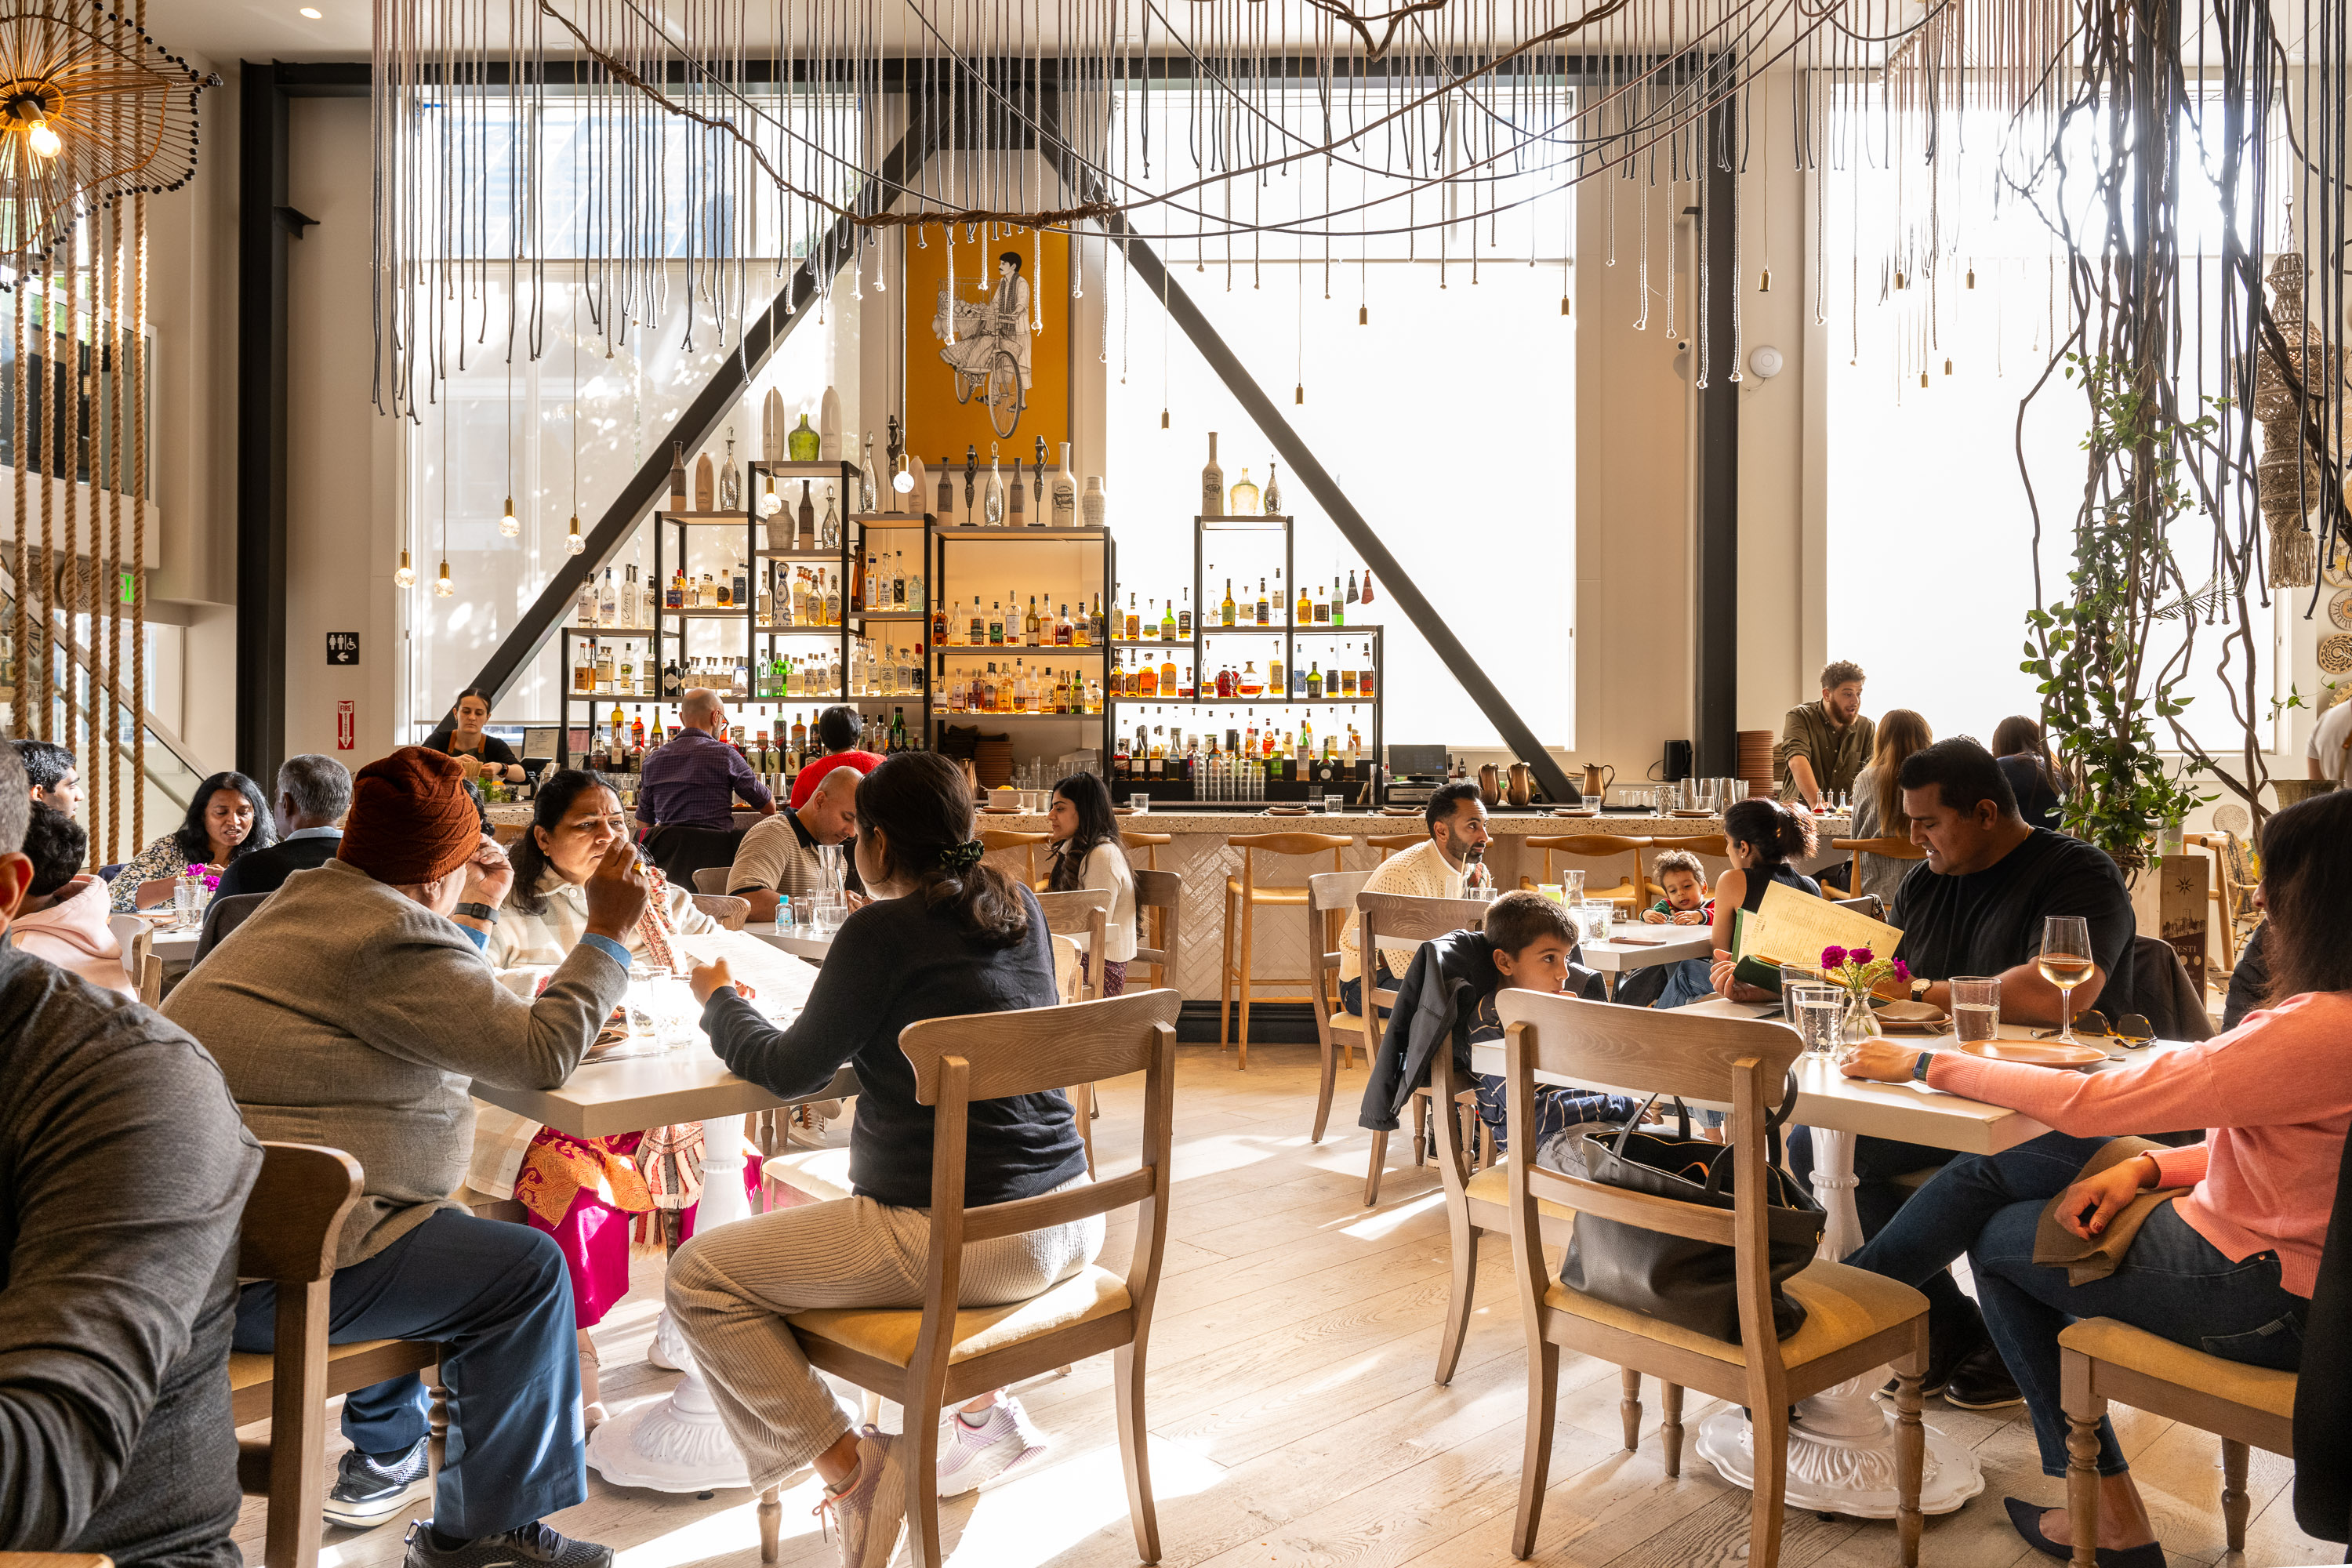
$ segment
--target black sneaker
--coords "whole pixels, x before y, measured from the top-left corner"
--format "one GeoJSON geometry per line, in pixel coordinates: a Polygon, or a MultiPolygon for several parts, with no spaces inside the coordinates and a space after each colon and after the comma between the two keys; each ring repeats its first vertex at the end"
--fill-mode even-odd
{"type": "Polygon", "coordinates": [[[338,1479],[325,1500],[323,1513],[330,1525],[371,1529],[414,1504],[431,1501],[433,1491],[425,1439],[421,1439],[405,1453],[376,1458],[351,1450],[340,1458],[338,1479]]]}
{"type": "Polygon", "coordinates": [[[1947,1403],[1958,1408],[1979,1411],[2000,1409],[2022,1405],[2023,1397],[1995,1346],[1988,1341],[1961,1359],[1952,1371],[1943,1394],[1947,1403]]]}
{"type": "Polygon", "coordinates": [[[408,1533],[404,1568],[611,1568],[614,1553],[608,1546],[567,1538],[536,1521],[445,1551],[436,1544],[430,1518],[413,1523],[408,1533]]]}
{"type": "MultiPolygon", "coordinates": [[[[1948,1343],[1939,1343],[1931,1338],[1928,1363],[1922,1381],[1921,1393],[1924,1399],[1944,1393],[1955,1369],[1978,1348],[1990,1343],[1984,1339],[1960,1340],[1948,1343]]],[[[1892,1398],[1895,1394],[1899,1379],[1890,1378],[1881,1390],[1882,1395],[1892,1398]]]]}

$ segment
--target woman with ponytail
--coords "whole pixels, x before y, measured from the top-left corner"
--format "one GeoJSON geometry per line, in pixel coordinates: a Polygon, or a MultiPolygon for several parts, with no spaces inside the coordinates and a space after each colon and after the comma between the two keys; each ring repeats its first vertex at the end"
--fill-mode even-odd
{"type": "MultiPolygon", "coordinates": [[[[849,1144],[851,1197],[759,1215],[696,1237],[670,1261],[667,1298],[758,1489],[813,1462],[845,1539],[860,1552],[872,1531],[874,1563],[885,1562],[904,1512],[906,1472],[888,1435],[852,1430],[785,1321],[793,1311],[835,1308],[908,1309],[921,1305],[929,1226],[933,1109],[917,1102],[913,1072],[898,1042],[905,1026],[931,1018],[1056,1005],[1049,937],[1035,897],[981,858],[971,795],[953,763],[936,752],[907,752],[887,757],[857,785],[856,864],[873,900],[842,923],[799,1017],[780,1031],[735,991],[723,963],[695,969],[691,981],[713,1048],[731,1070],[784,1098],[814,1095],[847,1063],[861,1082],[849,1144]]],[[[966,1203],[977,1206],[1038,1195],[1086,1178],[1084,1150],[1067,1098],[1054,1091],[973,1104],[968,1116],[966,1203]]],[[[964,1251],[961,1302],[974,1307],[1025,1300],[1080,1269],[1100,1251],[1104,1229],[1100,1217],[969,1246],[964,1251]]],[[[1013,1400],[990,1394],[964,1408],[943,1436],[938,1469],[943,1495],[963,1492],[1041,1452],[1045,1442],[1013,1400]]]]}

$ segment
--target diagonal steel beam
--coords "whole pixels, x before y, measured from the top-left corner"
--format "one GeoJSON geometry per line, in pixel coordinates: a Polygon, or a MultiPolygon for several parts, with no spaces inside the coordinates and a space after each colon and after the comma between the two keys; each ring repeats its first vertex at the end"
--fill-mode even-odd
{"type": "Polygon", "coordinates": [[[1382,582],[1391,602],[1399,606],[1516,755],[1528,763],[1551,800],[1567,802],[1578,795],[1564,771],[1452,631],[1395,558],[1188,294],[1173,281],[1160,258],[1114,213],[1105,226],[1152,297],[1163,300],[1168,312],[1279,455],[1292,465],[1293,474],[1382,582]]]}
{"type": "MultiPolygon", "coordinates": [[[[830,255],[856,258],[861,231],[845,216],[810,252],[810,261],[793,268],[789,283],[763,312],[745,327],[738,352],[728,358],[666,433],[648,447],[649,455],[585,535],[583,553],[567,559],[471,683],[500,699],[559,627],[598,564],[625,540],[667,486],[672,443],[695,450],[706,442],[755,374],[806,314],[819,289],[832,281],[817,275],[816,258],[830,255]]],[[[947,127],[925,98],[910,98],[908,130],[883,162],[877,189],[886,191],[910,181],[936,148],[947,127]]]]}

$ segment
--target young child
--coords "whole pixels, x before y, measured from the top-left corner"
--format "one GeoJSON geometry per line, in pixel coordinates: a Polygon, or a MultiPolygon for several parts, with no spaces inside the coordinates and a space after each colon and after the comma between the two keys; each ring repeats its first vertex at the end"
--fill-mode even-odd
{"type": "Polygon", "coordinates": [[[1710,923],[1708,891],[1703,868],[1696,855],[1681,850],[1667,850],[1656,856],[1651,873],[1665,896],[1643,914],[1644,922],[1695,925],[1710,923]]]}
{"type": "MultiPolygon", "coordinates": [[[[1498,983],[1475,1004],[1470,1037],[1474,1044],[1500,1042],[1504,1033],[1496,1001],[1500,990],[1516,987],[1554,993],[1568,987],[1577,935],[1563,906],[1535,892],[1520,890],[1502,894],[1488,909],[1483,928],[1498,983]]],[[[1569,1129],[1592,1123],[1618,1124],[1633,1119],[1639,1105],[1630,1098],[1538,1084],[1534,1094],[1538,1163],[1565,1169],[1548,1151],[1569,1129]]],[[[1500,1075],[1476,1074],[1479,1121],[1490,1131],[1497,1153],[1507,1151],[1507,1086],[1500,1075]]]]}

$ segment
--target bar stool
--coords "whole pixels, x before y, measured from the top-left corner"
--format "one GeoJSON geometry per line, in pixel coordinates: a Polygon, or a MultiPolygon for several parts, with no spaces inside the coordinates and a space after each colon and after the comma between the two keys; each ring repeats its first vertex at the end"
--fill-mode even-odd
{"type": "Polygon", "coordinates": [[[1050,841],[1051,834],[1041,832],[1033,833],[983,828],[979,836],[984,850],[991,852],[1010,848],[1024,848],[1026,859],[1026,882],[1034,888],[1039,879],[1035,862],[1035,847],[1050,841]]]}
{"type": "Polygon", "coordinates": [[[1380,850],[1382,862],[1395,854],[1416,847],[1420,844],[1429,840],[1430,835],[1426,831],[1417,834],[1368,835],[1365,841],[1370,847],[1380,850]]]}
{"type": "MultiPolygon", "coordinates": [[[[1301,832],[1234,836],[1226,839],[1226,847],[1243,851],[1243,875],[1225,879],[1224,945],[1221,980],[1220,1049],[1231,1040],[1232,998],[1236,981],[1241,993],[1237,1069],[1245,1070],[1249,1018],[1254,986],[1260,979],[1253,974],[1255,911],[1260,906],[1307,908],[1310,894],[1307,887],[1260,888],[1255,881],[1256,856],[1261,853],[1297,858],[1330,853],[1332,870],[1341,869],[1341,852],[1354,844],[1351,837],[1301,832]],[[1241,958],[1237,967],[1234,958],[1237,921],[1241,958]]],[[[1279,985],[1298,984],[1306,990],[1276,993],[1266,1000],[1316,1000],[1311,975],[1265,978],[1265,983],[1279,985]]]]}
{"type": "Polygon", "coordinates": [[[1554,882],[1552,857],[1556,852],[1571,859],[1602,860],[1622,853],[1632,855],[1632,879],[1612,889],[1595,889],[1588,878],[1586,898],[1624,903],[1637,910],[1644,899],[1647,883],[1640,852],[1656,843],[1652,837],[1594,834],[1571,834],[1525,837],[1522,841],[1525,847],[1541,849],[1545,855],[1544,882],[1554,882]]]}
{"type": "Polygon", "coordinates": [[[1156,853],[1158,847],[1172,844],[1172,834],[1130,831],[1121,827],[1121,839],[1129,847],[1140,846],[1147,850],[1147,869],[1158,870],[1156,853]]]}

